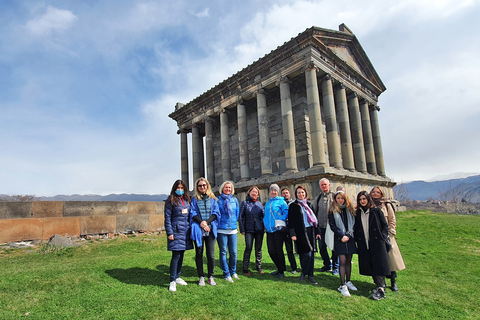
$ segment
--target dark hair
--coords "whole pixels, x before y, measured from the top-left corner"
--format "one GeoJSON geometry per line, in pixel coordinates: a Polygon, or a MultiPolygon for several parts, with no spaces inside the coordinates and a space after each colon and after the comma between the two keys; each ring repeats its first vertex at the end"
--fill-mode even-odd
{"type": "Polygon", "coordinates": [[[361,207],[360,202],[360,198],[361,196],[365,196],[367,198],[368,202],[367,206],[365,207],[368,209],[374,207],[375,207],[375,205],[372,198],[368,192],[366,191],[360,191],[357,196],[356,203],[357,201],[357,214],[359,214],[358,210],[359,211],[361,207]]]}
{"type": "Polygon", "coordinates": [[[295,190],[295,196],[298,200],[297,193],[298,189],[301,189],[305,191],[305,199],[307,198],[308,194],[308,193],[305,187],[301,185],[300,185],[296,187],[295,190]]]}
{"type": "Polygon", "coordinates": [[[181,185],[182,185],[184,189],[184,194],[183,196],[186,201],[190,202],[190,197],[188,193],[188,187],[184,181],[179,179],[180,180],[176,180],[172,187],[170,195],[170,200],[172,205],[180,203],[179,202],[179,198],[180,198],[175,192],[180,184],[181,185]]]}

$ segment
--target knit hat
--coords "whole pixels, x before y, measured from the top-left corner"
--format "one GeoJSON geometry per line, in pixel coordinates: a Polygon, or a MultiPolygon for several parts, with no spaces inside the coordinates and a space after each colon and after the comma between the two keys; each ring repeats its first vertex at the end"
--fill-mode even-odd
{"type": "Polygon", "coordinates": [[[279,193],[280,192],[280,188],[279,188],[278,184],[272,184],[270,187],[270,192],[273,188],[274,189],[279,193]]]}

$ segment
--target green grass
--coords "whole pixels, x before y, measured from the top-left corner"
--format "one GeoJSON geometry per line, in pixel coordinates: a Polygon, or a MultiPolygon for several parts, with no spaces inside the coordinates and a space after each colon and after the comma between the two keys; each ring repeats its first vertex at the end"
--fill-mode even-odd
{"type": "Polygon", "coordinates": [[[243,237],[239,234],[239,255],[238,268],[241,279],[232,284],[223,280],[217,263],[216,271],[217,286],[198,287],[193,250],[186,252],[182,276],[189,284],[185,287],[179,286],[176,293],[168,292],[170,252],[166,251],[166,236],[143,236],[91,242],[78,247],[56,250],[41,247],[36,249],[11,249],[0,252],[0,319],[28,319],[208,319],[212,318],[229,319],[353,319],[430,319],[435,318],[458,319],[480,319],[480,262],[480,216],[463,216],[425,211],[398,212],[397,240],[408,269],[398,272],[399,293],[387,292],[387,298],[380,301],[369,300],[369,292],[374,286],[370,277],[360,276],[355,255],[351,281],[360,289],[347,299],[338,293],[339,278],[326,273],[318,273],[321,263],[317,253],[315,277],[320,285],[301,284],[297,282],[298,275],[287,274],[286,281],[277,281],[268,273],[275,269],[264,244],[264,276],[253,272],[251,277],[242,277],[241,268],[244,246],[243,237]]]}

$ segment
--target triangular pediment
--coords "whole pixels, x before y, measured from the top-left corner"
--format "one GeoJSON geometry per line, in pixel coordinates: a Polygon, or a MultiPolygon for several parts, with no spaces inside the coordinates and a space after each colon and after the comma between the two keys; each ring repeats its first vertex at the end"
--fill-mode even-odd
{"type": "Polygon", "coordinates": [[[363,77],[368,80],[382,92],[386,89],[369,59],[355,36],[346,26],[342,24],[339,29],[343,31],[337,31],[315,27],[311,28],[313,32],[313,38],[317,48],[329,57],[337,62],[343,63],[363,77]]]}

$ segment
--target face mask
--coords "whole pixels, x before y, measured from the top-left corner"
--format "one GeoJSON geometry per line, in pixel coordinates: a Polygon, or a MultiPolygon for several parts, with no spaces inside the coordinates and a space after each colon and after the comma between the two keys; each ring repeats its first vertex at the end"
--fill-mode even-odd
{"type": "Polygon", "coordinates": [[[184,190],[176,190],[175,193],[179,196],[183,195],[184,194],[184,190]]]}

